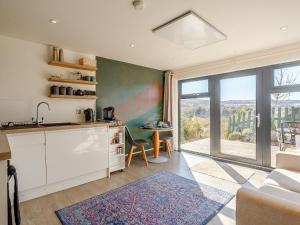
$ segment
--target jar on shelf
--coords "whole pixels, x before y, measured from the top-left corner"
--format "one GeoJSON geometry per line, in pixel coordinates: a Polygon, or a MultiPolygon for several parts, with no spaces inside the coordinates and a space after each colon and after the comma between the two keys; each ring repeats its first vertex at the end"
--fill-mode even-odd
{"type": "Polygon", "coordinates": [[[52,50],[52,60],[54,61],[58,61],[59,57],[58,48],[57,47],[53,47],[52,50]]]}
{"type": "Polygon", "coordinates": [[[124,149],[120,146],[118,146],[117,149],[117,154],[122,154],[122,149],[124,149]]]}
{"type": "Polygon", "coordinates": [[[53,85],[52,87],[51,85],[50,92],[53,96],[54,95],[59,95],[59,87],[55,85],[53,85]]]}
{"type": "Polygon", "coordinates": [[[59,94],[62,95],[66,95],[66,87],[64,86],[60,86],[59,89],[59,94]]]}
{"type": "Polygon", "coordinates": [[[122,143],[123,138],[123,134],[120,130],[120,132],[118,132],[118,135],[119,143],[122,143]]]}
{"type": "Polygon", "coordinates": [[[120,141],[118,133],[116,133],[115,136],[115,143],[118,144],[120,143],[120,141]]]}
{"type": "Polygon", "coordinates": [[[64,53],[62,48],[59,48],[58,52],[59,50],[59,55],[58,60],[61,62],[65,61],[64,60],[64,53]]]}

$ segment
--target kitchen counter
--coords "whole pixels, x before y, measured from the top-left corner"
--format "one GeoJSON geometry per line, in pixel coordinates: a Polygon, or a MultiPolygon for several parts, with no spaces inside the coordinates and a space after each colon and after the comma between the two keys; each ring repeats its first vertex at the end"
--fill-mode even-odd
{"type": "MultiPolygon", "coordinates": [[[[8,153],[11,154],[11,164],[14,165],[18,172],[19,198],[21,202],[66,189],[89,182],[110,176],[109,163],[109,137],[110,131],[108,127],[109,123],[97,122],[94,123],[65,123],[43,124],[43,126],[19,125],[18,129],[7,129],[0,132],[1,135],[7,144],[8,153]]],[[[7,161],[0,161],[1,163],[7,161]]]]}
{"type": "Polygon", "coordinates": [[[90,122],[92,123],[84,122],[80,122],[75,125],[63,125],[59,126],[43,127],[26,128],[18,129],[4,130],[0,131],[0,161],[3,160],[7,160],[11,159],[11,152],[9,144],[7,138],[6,134],[23,133],[31,132],[46,131],[53,131],[57,130],[74,129],[85,128],[98,127],[107,126],[110,124],[103,122],[90,122]]]}
{"type": "Polygon", "coordinates": [[[0,161],[3,160],[9,160],[11,157],[11,153],[8,141],[6,135],[6,133],[2,131],[0,131],[0,161]]]}

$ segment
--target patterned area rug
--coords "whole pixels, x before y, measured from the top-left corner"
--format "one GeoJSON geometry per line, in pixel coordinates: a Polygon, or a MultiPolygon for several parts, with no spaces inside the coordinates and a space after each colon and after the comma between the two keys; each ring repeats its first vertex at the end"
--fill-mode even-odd
{"type": "Polygon", "coordinates": [[[99,225],[104,224],[119,225],[123,224],[136,225],[203,225],[208,223],[234,196],[234,195],[212,187],[185,178],[168,172],[161,172],[149,177],[147,177],[124,186],[86,200],[68,207],[55,211],[63,225],[99,225]]]}

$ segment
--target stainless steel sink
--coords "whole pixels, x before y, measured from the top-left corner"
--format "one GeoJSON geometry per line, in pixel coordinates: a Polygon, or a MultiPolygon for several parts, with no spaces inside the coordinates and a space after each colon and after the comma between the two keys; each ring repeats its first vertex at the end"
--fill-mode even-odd
{"type": "Polygon", "coordinates": [[[24,124],[26,125],[21,125],[9,126],[1,128],[3,130],[8,130],[23,129],[37,128],[42,127],[35,124],[24,124]]]}
{"type": "Polygon", "coordinates": [[[46,127],[50,127],[67,126],[80,125],[79,123],[65,122],[63,123],[54,123],[38,124],[40,125],[34,124],[28,124],[20,125],[6,126],[1,128],[1,130],[8,130],[23,129],[40,128],[46,127]]]}
{"type": "Polygon", "coordinates": [[[40,124],[41,127],[49,127],[62,126],[66,126],[81,125],[78,123],[66,122],[64,123],[54,123],[40,124]]]}

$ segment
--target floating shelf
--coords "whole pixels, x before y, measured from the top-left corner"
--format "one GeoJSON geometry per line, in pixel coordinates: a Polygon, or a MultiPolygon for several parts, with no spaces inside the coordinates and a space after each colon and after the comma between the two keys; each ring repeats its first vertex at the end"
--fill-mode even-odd
{"type": "Polygon", "coordinates": [[[126,155],[124,154],[114,154],[113,157],[124,157],[126,155]]]}
{"type": "Polygon", "coordinates": [[[97,96],[83,96],[67,95],[51,95],[47,96],[50,98],[54,98],[67,99],[88,99],[93,100],[97,99],[97,96]]]}
{"type": "Polygon", "coordinates": [[[98,82],[94,82],[81,80],[67,79],[51,78],[49,78],[48,81],[55,82],[67,83],[78,84],[90,85],[94,85],[98,84],[98,82]]]}
{"type": "Polygon", "coordinates": [[[118,146],[124,145],[126,143],[111,143],[110,145],[115,147],[118,146]]]}
{"type": "Polygon", "coordinates": [[[80,70],[93,71],[93,72],[97,70],[97,68],[96,67],[83,65],[70,63],[55,61],[49,61],[49,63],[47,64],[54,66],[69,68],[76,69],[80,70]]]}

